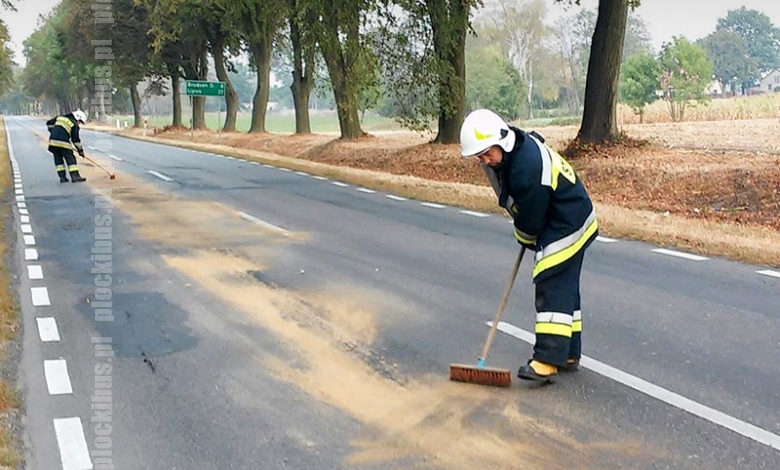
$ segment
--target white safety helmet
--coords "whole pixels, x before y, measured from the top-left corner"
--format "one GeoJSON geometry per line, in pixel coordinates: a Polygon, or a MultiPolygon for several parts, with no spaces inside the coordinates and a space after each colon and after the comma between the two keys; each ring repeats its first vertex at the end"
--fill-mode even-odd
{"type": "Polygon", "coordinates": [[[85,123],[87,119],[87,116],[85,112],[80,109],[78,109],[74,111],[73,110],[72,114],[76,120],[82,123],[85,123]]]}
{"type": "Polygon", "coordinates": [[[461,153],[462,157],[469,157],[477,155],[487,150],[494,145],[499,145],[507,152],[511,151],[515,143],[515,134],[510,129],[507,123],[495,113],[487,109],[479,109],[470,113],[465,119],[460,131],[461,153]]]}

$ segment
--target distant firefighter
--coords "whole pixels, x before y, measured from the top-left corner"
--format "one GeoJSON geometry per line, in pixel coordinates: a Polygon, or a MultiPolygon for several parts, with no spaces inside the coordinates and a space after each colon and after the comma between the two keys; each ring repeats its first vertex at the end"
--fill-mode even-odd
{"type": "Polygon", "coordinates": [[[78,109],[68,114],[57,116],[51,119],[46,123],[50,133],[48,150],[52,153],[54,158],[55,168],[59,177],[60,183],[68,182],[67,173],[70,173],[70,181],[75,183],[87,180],[79,174],[77,163],[72,149],[75,147],[81,156],[85,156],[79,133],[79,123],[83,124],[87,119],[87,114],[83,111],[78,109]]]}

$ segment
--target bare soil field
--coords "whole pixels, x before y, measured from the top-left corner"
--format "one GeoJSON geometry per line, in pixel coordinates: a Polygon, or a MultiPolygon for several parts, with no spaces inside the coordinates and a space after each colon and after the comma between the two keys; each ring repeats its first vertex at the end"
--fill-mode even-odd
{"type": "MultiPolygon", "coordinates": [[[[635,141],[625,145],[581,149],[575,153],[565,152],[578,129],[574,126],[536,128],[552,147],[568,156],[597,204],[603,235],[634,238],[674,247],[691,249],[701,253],[780,267],[780,119],[756,119],[752,120],[638,124],[625,125],[620,130],[635,141]]],[[[369,170],[358,183],[367,184],[374,172],[396,175],[395,184],[409,196],[468,206],[485,210],[491,207],[498,212],[483,173],[475,162],[459,157],[459,145],[430,144],[433,135],[408,132],[392,132],[370,135],[354,141],[341,141],[334,135],[298,135],[195,132],[192,136],[188,130],[158,131],[152,138],[173,141],[178,145],[199,147],[252,159],[266,160],[273,155],[284,157],[291,166],[306,167],[308,162],[331,176],[339,169],[369,170]]],[[[142,131],[133,129],[122,132],[139,137],[142,131]]],[[[386,179],[379,189],[387,189],[386,179]]]]}

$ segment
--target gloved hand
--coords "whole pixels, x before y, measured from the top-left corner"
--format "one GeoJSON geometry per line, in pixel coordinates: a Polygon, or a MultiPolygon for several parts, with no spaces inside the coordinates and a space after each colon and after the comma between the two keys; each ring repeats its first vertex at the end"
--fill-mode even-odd
{"type": "Polygon", "coordinates": [[[81,157],[84,158],[85,158],[85,154],[83,150],[78,152],[81,157]]]}

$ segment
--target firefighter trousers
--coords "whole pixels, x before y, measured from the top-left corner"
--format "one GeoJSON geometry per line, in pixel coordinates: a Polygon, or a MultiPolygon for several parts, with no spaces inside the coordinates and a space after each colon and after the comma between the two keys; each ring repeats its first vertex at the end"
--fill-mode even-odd
{"type": "Polygon", "coordinates": [[[66,163],[67,165],[67,171],[73,176],[79,176],[79,173],[76,159],[72,150],[59,147],[50,146],[49,151],[53,154],[54,160],[55,168],[61,180],[66,179],[66,163]]]}
{"type": "Polygon", "coordinates": [[[583,249],[555,273],[535,281],[535,304],[537,315],[535,329],[536,337],[533,358],[538,361],[562,367],[566,365],[567,359],[579,360],[581,353],[581,343],[582,325],[580,287],[580,276],[584,253],[583,249]]]}

